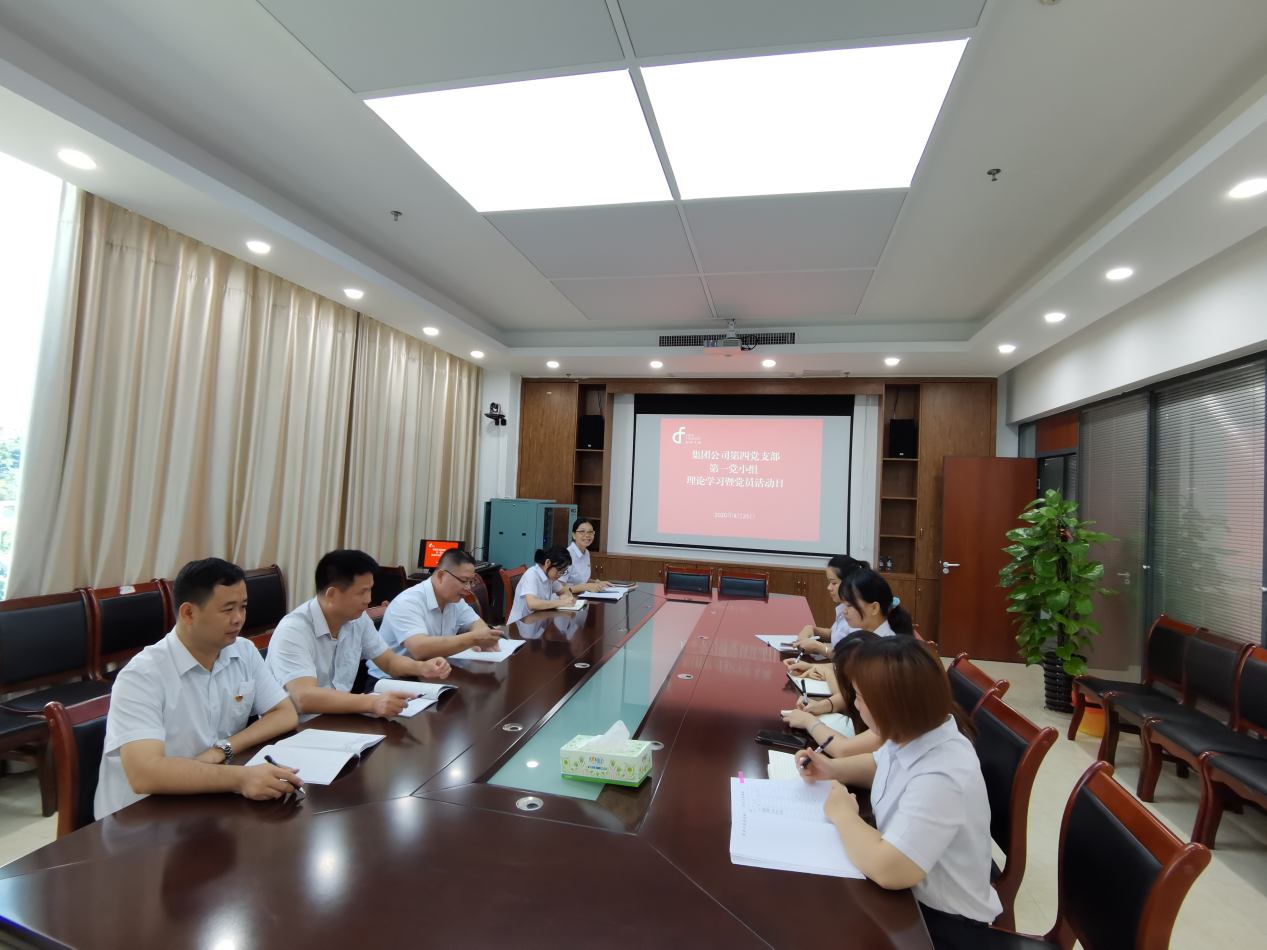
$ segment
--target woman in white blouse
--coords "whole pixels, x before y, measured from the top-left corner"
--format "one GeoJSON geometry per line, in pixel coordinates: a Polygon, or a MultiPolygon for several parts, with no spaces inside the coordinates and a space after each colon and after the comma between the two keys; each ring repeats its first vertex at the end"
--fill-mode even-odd
{"type": "Polygon", "coordinates": [[[841,585],[853,574],[869,567],[867,562],[858,560],[846,555],[832,557],[825,569],[828,592],[831,599],[837,604],[834,622],[830,628],[808,625],[803,628],[795,645],[801,652],[831,657],[833,648],[846,636],[857,628],[851,625],[845,613],[845,607],[840,594],[841,585]]]}
{"type": "Polygon", "coordinates": [[[849,671],[859,715],[884,742],[875,753],[834,760],[805,749],[796,755],[803,779],[833,783],[823,810],[836,827],[851,862],[869,878],[888,889],[913,888],[936,950],[957,950],[981,945],[984,930],[1002,911],[1001,903],[991,884],[990,808],[980,764],[972,744],[976,731],[966,718],[960,721],[943,668],[914,637],[896,636],[863,643],[850,652],[849,671]],[[860,817],[855,796],[846,790],[845,784],[870,788],[875,828],[860,817]]]}
{"type": "Polygon", "coordinates": [[[591,562],[589,548],[595,540],[596,533],[591,521],[579,517],[572,526],[572,542],[567,549],[572,561],[566,575],[561,577],[562,582],[574,593],[602,591],[610,586],[605,580],[591,581],[591,562]]]}
{"type": "Polygon", "coordinates": [[[526,571],[521,577],[517,587],[513,605],[507,619],[508,623],[516,622],[530,613],[551,610],[561,606],[569,606],[575,603],[575,596],[559,579],[561,574],[566,574],[570,566],[571,560],[568,550],[558,544],[546,550],[537,550],[534,557],[534,566],[526,571]]]}

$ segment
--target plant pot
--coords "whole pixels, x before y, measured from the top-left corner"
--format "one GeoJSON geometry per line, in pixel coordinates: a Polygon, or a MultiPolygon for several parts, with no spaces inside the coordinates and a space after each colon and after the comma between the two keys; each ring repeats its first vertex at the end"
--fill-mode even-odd
{"type": "Polygon", "coordinates": [[[1054,654],[1045,654],[1043,661],[1045,700],[1045,709],[1063,713],[1072,713],[1074,707],[1070,700],[1072,693],[1073,677],[1064,671],[1062,660],[1054,654]]]}

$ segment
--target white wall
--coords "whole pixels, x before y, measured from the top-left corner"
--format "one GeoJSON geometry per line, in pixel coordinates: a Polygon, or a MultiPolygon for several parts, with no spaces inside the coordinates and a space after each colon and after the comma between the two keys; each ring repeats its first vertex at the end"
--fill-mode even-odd
{"type": "Polygon", "coordinates": [[[1019,425],[1008,422],[1009,392],[1011,388],[1011,371],[1000,376],[997,381],[997,392],[996,401],[997,409],[996,432],[996,457],[1005,458],[1016,458],[1019,453],[1019,425]]]}
{"type": "MultiPolygon", "coordinates": [[[[752,553],[628,544],[629,512],[632,484],[634,421],[634,395],[618,394],[614,396],[612,431],[612,451],[606,553],[681,560],[693,557],[726,563],[818,568],[824,567],[828,558],[768,553],[752,553]]],[[[854,442],[851,487],[850,553],[857,558],[874,562],[877,469],[879,440],[879,397],[857,397],[852,429],[854,442]]]]}
{"type": "MultiPolygon", "coordinates": [[[[483,544],[484,502],[491,498],[514,497],[516,492],[520,409],[521,376],[507,372],[491,372],[486,370],[482,376],[481,412],[477,493],[476,535],[469,541],[474,548],[483,544]],[[492,421],[481,417],[488,409],[490,402],[498,402],[507,418],[506,426],[495,426],[492,421]]],[[[482,558],[486,553],[481,549],[478,553],[482,558]]]]}
{"type": "Polygon", "coordinates": [[[1016,367],[1010,373],[1008,422],[1029,420],[1127,391],[1149,383],[1190,372],[1267,347],[1267,233],[1266,229],[1016,367]]]}

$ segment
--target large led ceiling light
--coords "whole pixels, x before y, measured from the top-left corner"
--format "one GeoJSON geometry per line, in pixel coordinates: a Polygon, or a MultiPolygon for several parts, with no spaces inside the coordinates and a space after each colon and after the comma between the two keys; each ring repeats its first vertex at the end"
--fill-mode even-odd
{"type": "Polygon", "coordinates": [[[624,70],[421,93],[368,100],[368,105],[479,212],[671,200],[671,196],[630,75],[624,70]]]}
{"type": "Polygon", "coordinates": [[[702,62],[642,69],[660,131],[683,199],[909,187],[967,41],[957,40],[702,62]]]}

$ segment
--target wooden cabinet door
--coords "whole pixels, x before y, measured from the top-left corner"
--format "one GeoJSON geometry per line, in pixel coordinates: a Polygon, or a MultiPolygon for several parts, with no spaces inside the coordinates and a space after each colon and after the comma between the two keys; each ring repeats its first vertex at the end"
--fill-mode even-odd
{"type": "Polygon", "coordinates": [[[574,476],[578,398],[578,383],[564,381],[524,382],[522,388],[517,496],[521,498],[550,499],[570,504],[574,502],[574,476]]]}
{"type": "Polygon", "coordinates": [[[1011,458],[969,458],[949,457],[945,459],[944,498],[943,572],[941,581],[940,644],[946,656],[966,652],[974,659],[1017,662],[1014,615],[1007,613],[1005,591],[998,586],[1000,569],[1011,560],[1002,549],[1011,543],[1005,537],[1006,532],[1025,525],[1017,517],[1034,496],[1037,471],[1035,459],[1011,458]]]}
{"type": "Polygon", "coordinates": [[[940,563],[942,559],[942,537],[943,459],[947,456],[994,457],[996,437],[995,383],[991,381],[969,382],[925,383],[921,385],[919,435],[917,524],[916,529],[916,576],[922,578],[940,578],[940,563]]]}
{"type": "Polygon", "coordinates": [[[800,572],[773,568],[770,572],[770,593],[793,595],[801,593],[801,581],[800,572]]]}
{"type": "Polygon", "coordinates": [[[605,556],[605,575],[603,579],[610,581],[631,581],[631,559],[622,557],[605,556]]]}

